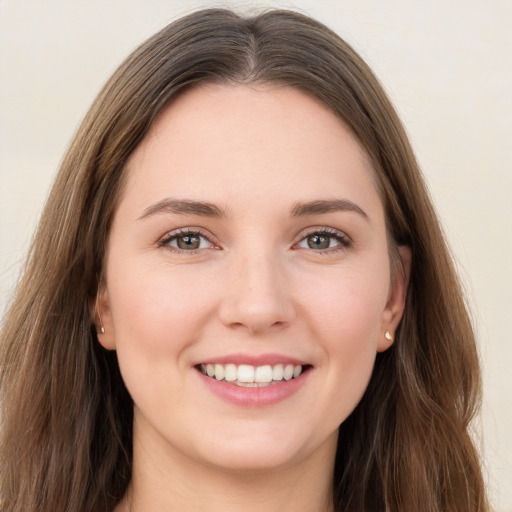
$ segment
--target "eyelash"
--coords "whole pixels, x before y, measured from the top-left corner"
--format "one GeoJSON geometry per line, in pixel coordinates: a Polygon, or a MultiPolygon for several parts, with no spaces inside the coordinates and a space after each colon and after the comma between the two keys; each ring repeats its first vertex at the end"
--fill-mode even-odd
{"type": "MultiPolygon", "coordinates": [[[[302,249],[299,244],[303,242],[309,237],[316,235],[326,237],[330,239],[334,239],[338,244],[333,247],[329,247],[325,249],[320,249],[304,248],[312,251],[316,254],[325,255],[350,248],[352,244],[351,240],[343,233],[337,230],[328,228],[321,228],[302,233],[299,241],[292,246],[293,248],[302,249]]],[[[177,254],[186,254],[191,255],[196,254],[205,249],[200,247],[194,250],[181,249],[170,245],[172,241],[176,240],[181,236],[197,237],[205,241],[214,246],[213,248],[218,249],[215,243],[211,241],[210,237],[199,230],[185,228],[168,234],[158,242],[158,247],[163,247],[177,254]]]]}
{"type": "Polygon", "coordinates": [[[158,247],[164,247],[172,252],[179,254],[186,254],[190,255],[198,253],[205,249],[200,247],[194,250],[187,250],[176,247],[171,246],[170,243],[175,240],[182,236],[197,237],[201,239],[205,240],[210,244],[214,246],[216,245],[210,240],[210,237],[198,230],[190,229],[186,228],[175,231],[168,234],[162,239],[158,243],[158,247]]]}
{"type": "Polygon", "coordinates": [[[311,231],[301,234],[300,241],[293,245],[296,247],[310,237],[314,235],[326,237],[330,239],[334,239],[338,244],[333,247],[329,247],[325,249],[317,249],[307,248],[316,254],[323,255],[328,255],[340,251],[348,249],[352,246],[352,242],[347,235],[337,230],[330,228],[323,228],[319,229],[314,229],[311,231]]]}

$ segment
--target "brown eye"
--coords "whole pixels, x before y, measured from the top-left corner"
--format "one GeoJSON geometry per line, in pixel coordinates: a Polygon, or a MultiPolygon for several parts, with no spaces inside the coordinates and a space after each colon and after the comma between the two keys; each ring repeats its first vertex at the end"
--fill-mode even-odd
{"type": "Polygon", "coordinates": [[[347,248],[350,246],[350,241],[342,232],[336,231],[328,231],[322,230],[320,231],[313,232],[303,237],[296,246],[297,248],[306,249],[310,249],[317,252],[331,252],[328,250],[333,250],[347,248]]]}
{"type": "Polygon", "coordinates": [[[320,250],[325,249],[329,249],[331,241],[331,237],[319,234],[313,234],[306,237],[308,247],[312,249],[320,250]]]}
{"type": "Polygon", "coordinates": [[[190,231],[184,231],[172,234],[160,242],[159,246],[165,246],[176,251],[191,252],[210,248],[214,248],[214,246],[207,237],[198,232],[190,231]]]}
{"type": "Polygon", "coordinates": [[[193,234],[183,234],[185,235],[180,235],[176,237],[176,241],[177,247],[183,250],[195,250],[199,248],[201,244],[201,240],[200,236],[193,234]]]}

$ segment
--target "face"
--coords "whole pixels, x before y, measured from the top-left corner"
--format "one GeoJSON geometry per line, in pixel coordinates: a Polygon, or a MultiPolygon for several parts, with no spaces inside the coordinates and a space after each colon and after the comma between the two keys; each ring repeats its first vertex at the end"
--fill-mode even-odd
{"type": "Polygon", "coordinates": [[[376,353],[391,345],[384,332],[395,330],[403,308],[404,282],[391,278],[383,208],[367,158],[355,138],[338,117],[319,102],[292,88],[207,85],[188,90],[163,111],[129,161],[126,184],[113,221],[106,262],[106,284],[98,303],[105,334],[98,336],[105,348],[116,349],[123,378],[135,404],[134,440],[149,450],[209,466],[245,471],[284,467],[334,455],[338,427],[357,405],[370,379],[376,353]]]}

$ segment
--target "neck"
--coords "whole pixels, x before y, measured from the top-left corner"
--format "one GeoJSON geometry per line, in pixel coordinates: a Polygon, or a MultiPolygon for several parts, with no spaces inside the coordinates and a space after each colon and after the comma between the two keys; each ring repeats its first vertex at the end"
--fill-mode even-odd
{"type": "Polygon", "coordinates": [[[151,443],[136,440],[134,444],[133,475],[129,490],[114,512],[181,512],[186,509],[198,512],[277,512],[333,512],[332,485],[336,440],[334,436],[310,456],[284,467],[253,471],[249,470],[233,471],[202,464],[171,448],[164,450],[155,450],[151,443]]]}

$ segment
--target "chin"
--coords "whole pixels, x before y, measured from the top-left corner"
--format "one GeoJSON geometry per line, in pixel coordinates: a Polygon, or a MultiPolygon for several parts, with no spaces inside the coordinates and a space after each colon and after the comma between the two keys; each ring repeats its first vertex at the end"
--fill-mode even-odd
{"type": "Polygon", "coordinates": [[[325,448],[331,453],[335,452],[337,441],[337,430],[325,440],[317,439],[312,441],[309,436],[299,437],[290,436],[290,426],[288,425],[271,434],[268,432],[252,433],[246,436],[227,435],[224,439],[219,439],[215,442],[209,444],[207,455],[210,464],[227,472],[231,472],[251,474],[262,472],[278,471],[294,465],[320,452],[325,448]]]}
{"type": "Polygon", "coordinates": [[[300,454],[296,453],[282,453],[270,452],[262,453],[261,450],[249,449],[244,450],[230,450],[226,452],[210,462],[211,465],[225,472],[231,473],[242,474],[269,473],[267,472],[278,471],[292,465],[297,459],[300,460],[300,454]]]}

